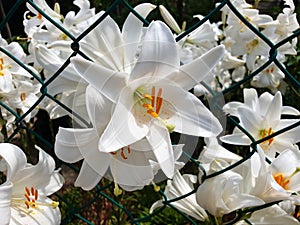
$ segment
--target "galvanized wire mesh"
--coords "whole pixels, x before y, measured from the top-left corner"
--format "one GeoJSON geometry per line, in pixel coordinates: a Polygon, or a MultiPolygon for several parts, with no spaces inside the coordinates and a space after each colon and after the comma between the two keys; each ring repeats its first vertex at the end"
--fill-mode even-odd
{"type": "MultiPolygon", "coordinates": [[[[15,118],[12,125],[13,131],[8,136],[3,125],[2,131],[5,135],[5,141],[10,142],[21,135],[26,136],[26,140],[30,139],[32,143],[38,142],[51,152],[53,148],[53,139],[48,139],[40,133],[40,130],[37,131],[36,127],[30,126],[25,120],[26,116],[32,112],[46,97],[55,102],[86,125],[90,124],[82,118],[79,114],[73,111],[54,96],[48,93],[47,88],[65,69],[70,63],[70,58],[78,54],[86,57],[80,47],[80,41],[91,31],[102,22],[104,18],[113,13],[116,8],[121,6],[125,8],[129,14],[131,12],[147,26],[149,22],[135,11],[132,6],[126,0],[116,0],[106,9],[104,14],[82,33],[76,37],[58,23],[41,9],[31,0],[17,0],[7,12],[3,11],[4,17],[0,25],[0,32],[5,32],[9,23],[13,29],[13,23],[14,17],[18,14],[20,9],[27,3],[29,4],[51,23],[64,33],[67,37],[73,41],[71,48],[73,52],[70,56],[52,76],[46,81],[41,78],[41,76],[31,69],[9,52],[0,47],[0,51],[13,60],[31,74],[32,78],[37,80],[41,85],[39,99],[32,105],[28,111],[23,114],[0,101],[1,109],[5,109],[15,118]]],[[[217,92],[210,89],[211,95],[216,99],[220,96],[226,95],[232,93],[241,88],[241,86],[246,84],[255,76],[267,68],[271,63],[275,63],[278,68],[285,74],[285,80],[290,88],[296,91],[298,99],[295,102],[299,100],[300,89],[299,74],[291,74],[286,67],[277,59],[278,49],[285,44],[300,36],[300,30],[295,31],[294,33],[278,43],[272,43],[269,38],[251,24],[235,7],[230,0],[224,0],[213,10],[206,15],[203,19],[191,26],[184,32],[176,37],[177,42],[188,35],[194,30],[220,12],[225,5],[258,37],[266,43],[270,48],[268,61],[251,73],[221,92],[217,92]]],[[[183,216],[186,221],[192,224],[198,223],[171,204],[196,192],[196,188],[194,191],[175,199],[168,199],[162,190],[158,192],[162,197],[164,206],[160,208],[153,213],[136,219],[136,215],[120,203],[117,198],[109,194],[107,190],[111,189],[112,184],[98,185],[90,194],[90,200],[83,204],[77,205],[73,202],[69,202],[58,193],[57,198],[67,206],[62,223],[66,224],[70,222],[75,218],[87,224],[94,224],[81,214],[82,211],[90,208],[95,202],[99,201],[103,204],[108,201],[115,206],[121,211],[127,215],[127,220],[132,224],[138,224],[149,221],[153,217],[159,216],[159,214],[169,206],[175,211],[183,216]]],[[[238,121],[234,117],[228,116],[229,122],[236,126],[252,140],[250,152],[244,156],[244,158],[225,169],[209,175],[204,174],[202,180],[208,179],[233,168],[250,158],[256,150],[256,146],[261,143],[296,127],[300,125],[299,121],[259,140],[255,140],[247,130],[239,125],[238,121]]],[[[66,165],[77,173],[77,167],[58,161],[58,166],[66,165]]],[[[196,165],[201,169],[201,165],[191,156],[185,153],[187,157],[190,157],[190,161],[196,165]]],[[[59,120],[55,126],[59,126],[59,120]]],[[[253,211],[258,208],[252,208],[253,211]]]]}

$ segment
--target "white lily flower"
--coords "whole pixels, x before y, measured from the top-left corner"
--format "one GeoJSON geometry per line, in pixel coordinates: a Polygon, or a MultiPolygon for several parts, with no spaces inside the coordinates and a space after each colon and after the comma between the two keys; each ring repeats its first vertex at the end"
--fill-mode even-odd
{"type": "MultiPolygon", "coordinates": [[[[164,193],[168,200],[174,199],[180,197],[193,191],[194,189],[194,185],[197,181],[197,176],[188,174],[181,175],[179,171],[176,171],[172,180],[168,180],[165,189],[164,193]]],[[[206,212],[196,201],[196,194],[191,194],[183,199],[176,201],[172,202],[171,204],[178,209],[190,216],[200,221],[208,220],[208,216],[206,212]]],[[[153,204],[150,209],[150,214],[157,208],[163,206],[163,200],[159,200],[153,204]]]]}
{"type": "MultiPolygon", "coordinates": [[[[263,88],[261,87],[265,87],[269,88],[274,94],[278,89],[276,88],[278,88],[281,82],[285,76],[283,72],[273,63],[269,66],[263,71],[257,75],[253,77],[253,78],[251,81],[251,85],[254,87],[263,88]]],[[[257,65],[254,66],[257,68],[264,64],[267,60],[267,59],[268,58],[264,59],[257,60],[257,65]]]]}
{"type": "Polygon", "coordinates": [[[58,206],[58,202],[53,201],[47,197],[60,189],[63,184],[63,177],[55,170],[55,161],[47,154],[43,150],[39,149],[39,161],[36,165],[32,165],[26,162],[26,156],[20,148],[12,144],[2,143],[0,145],[1,167],[1,172],[6,171],[6,182],[0,185],[0,199],[1,225],[32,224],[40,225],[38,224],[58,225],[60,224],[61,216],[58,206]]]}
{"type": "MultiPolygon", "coordinates": [[[[98,147],[99,138],[104,130],[111,116],[111,112],[113,104],[90,85],[86,89],[87,103],[87,109],[94,128],[75,129],[71,128],[60,128],[56,137],[55,148],[56,155],[62,160],[69,163],[73,163],[78,161],[84,159],[79,175],[74,186],[80,186],[85,190],[89,190],[95,187],[102,177],[106,176],[115,182],[117,193],[119,184],[125,190],[130,191],[140,189],[147,185],[151,184],[155,174],[152,161],[157,161],[152,151],[159,151],[163,149],[158,146],[153,150],[147,139],[143,139],[114,151],[109,153],[101,151],[98,147]]],[[[172,146],[171,149],[164,149],[160,153],[165,161],[159,163],[168,167],[169,161],[167,157],[169,151],[173,151],[172,146]],[[164,150],[166,153],[162,154],[164,150]]],[[[182,146],[174,146],[174,151],[181,151],[182,146]]],[[[170,163],[173,167],[174,162],[170,163]]]]}
{"type": "MultiPolygon", "coordinates": [[[[291,107],[286,106],[282,106],[282,97],[280,92],[277,92],[274,96],[267,92],[263,93],[260,97],[258,97],[255,89],[244,89],[244,103],[234,102],[227,103],[223,108],[224,111],[239,118],[241,126],[245,128],[253,137],[256,140],[258,140],[272,134],[281,129],[297,122],[297,119],[281,119],[281,114],[300,115],[299,111],[291,107]]],[[[268,156],[274,158],[276,153],[280,153],[287,148],[294,148],[294,144],[300,141],[299,136],[300,128],[299,126],[274,137],[269,139],[260,144],[260,145],[268,156]]],[[[226,143],[240,145],[251,145],[251,140],[246,135],[237,128],[235,128],[232,134],[224,136],[219,139],[226,143]]]]}
{"type": "MultiPolygon", "coordinates": [[[[116,104],[112,117],[107,127],[101,136],[99,142],[99,149],[104,152],[112,152],[145,138],[149,141],[150,145],[156,146],[157,142],[162,141],[161,149],[171,149],[171,141],[168,133],[173,131],[198,136],[214,136],[219,134],[222,129],[220,123],[204,105],[193,95],[187,91],[193,87],[196,83],[200,82],[215,64],[220,60],[224,53],[224,47],[220,46],[213,49],[206,54],[189,64],[180,67],[180,63],[179,56],[173,36],[167,26],[161,22],[157,21],[151,23],[144,38],[139,57],[131,73],[119,72],[124,70],[112,70],[95,63],[79,58],[72,58],[71,61],[83,78],[93,85],[105,96],[116,104]]],[[[121,65],[117,68],[126,68],[127,64],[117,61],[121,65]]],[[[161,155],[161,151],[154,152],[158,159],[161,155]]],[[[171,169],[169,175],[173,174],[174,169],[171,169]]]]}
{"type": "MultiPolygon", "coordinates": [[[[29,35],[29,37],[32,37],[32,29],[36,29],[34,28],[38,26],[43,26],[47,21],[39,12],[28,3],[26,3],[26,5],[29,11],[26,11],[24,15],[24,20],[23,22],[24,26],[24,30],[27,35],[29,35]],[[35,15],[36,16],[29,16],[29,13],[31,13],[35,15]]],[[[47,3],[45,0],[33,0],[33,3],[36,5],[49,16],[56,21],[59,21],[62,17],[59,11],[51,8],[47,3]]]]}

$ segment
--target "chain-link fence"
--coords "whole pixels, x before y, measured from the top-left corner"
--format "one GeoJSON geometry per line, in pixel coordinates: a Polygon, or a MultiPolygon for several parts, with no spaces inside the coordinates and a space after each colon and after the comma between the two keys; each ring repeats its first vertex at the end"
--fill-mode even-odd
{"type": "MultiPolygon", "coordinates": [[[[89,58],[81,49],[81,41],[109,15],[113,17],[117,10],[122,12],[131,13],[143,22],[144,26],[148,26],[151,22],[138,13],[129,2],[122,0],[116,0],[94,21],[80,34],[73,33],[58,20],[50,15],[33,0],[16,0],[14,4],[10,3],[10,8],[6,10],[3,0],[1,5],[3,18],[0,27],[1,32],[3,37],[12,38],[20,42],[27,49],[30,38],[23,41],[22,37],[12,37],[14,26],[14,19],[26,5],[36,12],[36,15],[42,17],[56,29],[64,40],[68,40],[69,54],[65,61],[46,79],[42,71],[38,71],[27,64],[7,49],[0,47],[1,54],[9,58],[30,74],[30,78],[39,84],[39,92],[33,104],[24,112],[9,105],[1,98],[1,112],[2,132],[6,142],[14,142],[21,145],[26,149],[28,155],[36,154],[29,149],[36,143],[45,149],[55,157],[53,152],[54,136],[59,126],[72,126],[70,116],[73,115],[77,124],[88,127],[90,123],[77,112],[72,110],[69,105],[62,102],[59,94],[54,95],[48,91],[48,87],[69,67],[71,58],[77,55],[89,58]],[[65,110],[62,117],[51,120],[48,114],[41,110],[37,110],[44,101],[49,105],[53,104],[65,110]],[[27,120],[31,113],[35,113],[35,119],[27,120]],[[8,122],[6,118],[11,118],[8,122]]],[[[210,97],[208,102],[210,107],[218,118],[224,118],[222,111],[223,101],[242,95],[241,87],[248,87],[251,80],[259,74],[267,70],[271,65],[275,65],[283,74],[286,87],[286,96],[290,95],[290,102],[298,109],[299,93],[300,87],[297,56],[291,56],[288,66],[279,59],[279,51],[300,36],[299,29],[274,44],[268,34],[253,24],[248,17],[242,14],[232,1],[224,0],[197,22],[195,22],[175,37],[177,42],[184,40],[196,29],[226,10],[233,14],[246,29],[250,29],[252,33],[252,40],[258,40],[269,49],[269,54],[264,61],[241,79],[231,83],[228,87],[224,85],[219,91],[212,88],[207,83],[203,83],[210,97]]],[[[89,224],[107,224],[102,221],[108,221],[107,217],[120,217],[115,221],[125,220],[132,224],[138,224],[155,219],[159,221],[160,216],[168,207],[183,217],[186,223],[197,224],[193,219],[174,206],[173,203],[195,193],[198,189],[174,199],[168,199],[162,189],[158,192],[152,192],[156,199],[163,198],[163,206],[151,213],[144,212],[137,215],[135,207],[126,208],[127,202],[133,201],[129,199],[122,200],[112,194],[113,184],[106,181],[99,184],[92,191],[85,193],[78,190],[66,189],[64,193],[70,192],[66,195],[59,194],[55,195],[64,206],[62,224],[68,224],[75,220],[80,224],[84,223],[89,224]],[[111,208],[110,214],[104,215],[106,208],[111,208]]],[[[257,141],[240,123],[235,116],[227,116],[228,128],[237,127],[251,139],[250,150],[242,159],[223,169],[214,173],[207,175],[196,157],[203,146],[203,142],[198,146],[193,157],[189,152],[184,152],[184,156],[189,158],[189,167],[198,168],[203,172],[202,182],[234,168],[249,159],[257,150],[257,145],[269,140],[300,125],[299,121],[275,132],[270,133],[257,141]]],[[[62,162],[57,159],[58,166],[62,166],[66,171],[66,177],[78,172],[78,165],[73,165],[62,162]]],[[[240,219],[240,215],[238,214],[233,220],[229,220],[228,224],[232,224],[240,219]]],[[[254,207],[247,210],[250,212],[259,209],[254,207]]],[[[137,205],[144,202],[132,202],[137,205]]],[[[129,198],[137,198],[134,194],[129,198]]],[[[186,171],[190,169],[185,166],[186,171]]],[[[264,205],[259,208],[267,207],[264,205]]],[[[61,62],[53,62],[57,64],[61,62]]]]}

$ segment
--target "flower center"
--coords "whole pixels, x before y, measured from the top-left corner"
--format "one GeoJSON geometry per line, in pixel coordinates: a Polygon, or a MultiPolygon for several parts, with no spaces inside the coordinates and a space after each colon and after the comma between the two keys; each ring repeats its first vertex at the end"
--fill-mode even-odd
{"type": "MultiPolygon", "coordinates": [[[[271,127],[268,129],[263,129],[259,131],[259,134],[261,138],[264,138],[274,133],[271,127]]],[[[261,143],[263,144],[268,144],[266,145],[270,146],[274,140],[274,137],[270,138],[269,139],[264,141],[264,142],[261,143]]]]}
{"type": "Polygon", "coordinates": [[[0,76],[4,76],[5,75],[3,70],[6,68],[10,69],[11,68],[13,67],[10,65],[5,65],[4,58],[0,57],[0,76]]]}
{"type": "Polygon", "coordinates": [[[136,95],[138,99],[144,109],[146,110],[147,114],[161,122],[164,126],[165,125],[169,132],[173,132],[175,125],[171,124],[169,124],[166,120],[162,119],[159,115],[163,104],[162,92],[163,92],[162,88],[160,88],[158,90],[156,94],[156,88],[154,85],[151,90],[151,94],[145,93],[143,92],[142,88],[138,88],[135,92],[135,97],[136,95]]]}
{"type": "Polygon", "coordinates": [[[268,74],[272,74],[274,72],[275,68],[274,67],[270,67],[268,68],[264,71],[268,74]]]}
{"type": "Polygon", "coordinates": [[[25,191],[24,198],[13,198],[12,201],[13,204],[25,204],[25,205],[27,209],[32,208],[38,208],[38,206],[48,206],[53,208],[54,209],[59,206],[59,202],[53,201],[50,203],[40,202],[38,201],[39,197],[39,195],[38,190],[33,187],[29,188],[30,187],[25,187],[25,191]]]}
{"type": "Polygon", "coordinates": [[[273,177],[278,184],[286,190],[288,189],[287,186],[290,182],[290,181],[289,179],[284,177],[282,173],[280,173],[276,175],[273,175],[273,177]]]}
{"type": "Polygon", "coordinates": [[[247,52],[250,53],[252,52],[255,47],[259,44],[259,41],[257,39],[253,39],[252,41],[247,43],[246,46],[247,52]]]}
{"type": "MultiPolygon", "coordinates": [[[[120,152],[122,152],[120,154],[123,159],[127,159],[128,158],[125,153],[124,151],[127,149],[127,153],[130,154],[131,150],[129,144],[127,147],[123,147],[121,148],[120,152]]],[[[119,151],[115,151],[117,152],[110,152],[110,154],[115,155],[119,152],[119,151]]]]}
{"type": "Polygon", "coordinates": [[[299,172],[300,172],[300,167],[296,167],[295,171],[293,173],[286,177],[284,177],[283,173],[279,173],[275,175],[272,175],[276,182],[282,187],[286,190],[289,190],[288,185],[290,183],[290,179],[294,176],[299,172]]]}

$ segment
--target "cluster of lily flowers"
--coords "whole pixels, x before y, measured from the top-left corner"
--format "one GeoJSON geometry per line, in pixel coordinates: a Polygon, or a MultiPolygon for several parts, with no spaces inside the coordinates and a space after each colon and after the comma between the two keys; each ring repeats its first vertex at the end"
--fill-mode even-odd
{"type": "MultiPolygon", "coordinates": [[[[105,17],[96,27],[79,40],[80,51],[75,56],[71,46],[74,40],[103,15],[104,11],[96,13],[87,0],[73,0],[79,9],[77,13],[72,11],[63,16],[57,3],[52,9],[44,0],[33,0],[34,5],[27,3],[28,10],[24,16],[24,25],[28,43],[28,56],[17,42],[8,43],[1,38],[0,47],[4,50],[0,54],[0,93],[2,102],[20,114],[26,113],[25,121],[29,122],[36,114],[39,108],[47,110],[52,120],[70,113],[49,98],[45,98],[33,109],[40,96],[41,82],[32,78],[32,73],[37,74],[47,84],[47,92],[81,117],[71,115],[78,127],[70,128],[60,128],[56,136],[54,150],[57,157],[68,164],[82,161],[80,171],[74,185],[88,191],[93,189],[104,177],[114,182],[114,193],[117,197],[124,192],[143,189],[147,185],[153,185],[158,190],[157,183],[168,179],[164,194],[169,199],[188,196],[171,203],[178,209],[205,224],[222,224],[226,215],[237,212],[234,218],[238,224],[300,224],[297,219],[297,208],[299,204],[300,179],[299,126],[275,136],[276,132],[299,121],[300,112],[295,108],[283,106],[284,74],[275,64],[271,64],[263,71],[252,78],[251,85],[256,88],[267,87],[272,93],[265,92],[259,96],[255,88],[245,88],[243,92],[244,102],[228,102],[222,108],[224,113],[238,118],[240,126],[247,131],[247,135],[236,126],[231,134],[224,135],[221,123],[216,117],[197,97],[208,94],[207,86],[216,91],[222,91],[268,61],[271,47],[255,34],[225,5],[221,10],[223,19],[218,23],[206,22],[180,40],[176,40],[185,30],[185,24],[180,27],[165,6],[158,7],[164,21],[153,21],[147,26],[130,12],[121,29],[110,16],[105,17]],[[206,144],[198,157],[199,175],[183,174],[179,171],[186,163],[182,157],[185,146],[181,144],[172,145],[171,132],[198,137],[204,137],[206,144]],[[223,147],[220,142],[238,146],[248,146],[250,154],[247,160],[223,147]],[[70,64],[55,78],[56,73],[70,58],[70,64]],[[295,119],[284,119],[283,115],[292,115],[295,119]],[[253,141],[263,139],[258,145],[252,146],[253,141]],[[45,18],[44,14],[48,15],[57,25],[45,18]],[[23,68],[15,59],[28,66],[23,68]],[[67,33],[56,27],[62,26],[67,33]],[[256,211],[247,210],[256,207],[256,211]],[[14,58],[8,56],[8,51],[14,58]]],[[[55,168],[54,159],[39,148],[39,162],[35,165],[27,163],[26,156],[20,148],[12,144],[2,143],[0,147],[0,168],[7,180],[0,186],[0,213],[5,216],[0,224],[60,224],[61,218],[58,203],[47,198],[63,186],[63,178],[55,168]]],[[[286,6],[276,19],[261,13],[243,0],[231,1],[236,8],[252,25],[266,36],[275,44],[286,38],[299,28],[295,13],[293,1],[285,0],[286,6]]],[[[284,64],[287,55],[296,55],[297,40],[293,39],[278,48],[277,59],[284,64]]],[[[133,9],[144,18],[157,7],[153,4],[143,3],[133,9]]],[[[4,107],[1,111],[8,132],[13,130],[15,117],[4,107]]],[[[159,200],[151,206],[150,213],[164,205],[164,200],[159,200]]],[[[203,15],[195,15],[201,20],[203,15]]]]}

